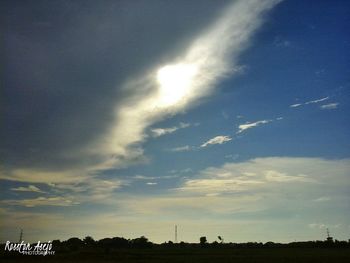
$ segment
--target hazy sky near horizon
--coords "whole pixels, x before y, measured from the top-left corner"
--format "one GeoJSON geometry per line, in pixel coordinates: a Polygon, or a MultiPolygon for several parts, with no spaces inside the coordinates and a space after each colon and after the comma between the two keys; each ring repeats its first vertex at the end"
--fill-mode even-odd
{"type": "Polygon", "coordinates": [[[132,238],[144,235],[154,242],[174,240],[174,224],[178,225],[178,240],[196,242],[205,235],[210,243],[220,235],[228,242],[313,240],[326,238],[326,227],[338,240],[348,240],[350,235],[350,34],[350,5],[348,1],[314,0],[258,0],[216,1],[202,0],[180,1],[66,1],[2,1],[0,5],[3,32],[0,145],[0,241],[17,241],[21,227],[26,241],[48,240],[92,236],[96,239],[117,236],[132,238]]]}

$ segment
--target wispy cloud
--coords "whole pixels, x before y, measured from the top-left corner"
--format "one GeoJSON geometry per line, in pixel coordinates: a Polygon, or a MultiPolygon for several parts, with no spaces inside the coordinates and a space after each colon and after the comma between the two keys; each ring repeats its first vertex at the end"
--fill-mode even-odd
{"type": "Polygon", "coordinates": [[[280,36],[277,36],[274,38],[273,45],[279,48],[283,47],[284,48],[290,47],[291,46],[291,42],[288,40],[284,39],[280,36]]]}
{"type": "Polygon", "coordinates": [[[338,107],[339,103],[328,103],[330,104],[321,105],[320,108],[324,110],[329,110],[336,109],[338,107]]]}
{"type": "Polygon", "coordinates": [[[178,126],[174,126],[169,128],[157,128],[151,129],[151,132],[153,137],[157,137],[172,133],[180,129],[186,128],[191,126],[191,124],[187,123],[183,123],[181,122],[178,126]]]}
{"type": "Polygon", "coordinates": [[[32,192],[43,193],[45,192],[41,190],[37,187],[33,185],[28,185],[30,186],[24,187],[11,188],[11,190],[15,191],[24,192],[32,192]]]}
{"type": "Polygon", "coordinates": [[[93,202],[103,201],[107,199],[117,190],[129,184],[129,181],[125,180],[117,179],[109,179],[109,180],[93,177],[78,183],[58,184],[50,184],[52,191],[58,193],[76,197],[79,202],[85,202],[90,201],[88,202],[95,201],[93,202]]]}
{"type": "Polygon", "coordinates": [[[229,115],[226,111],[222,111],[221,113],[224,119],[227,119],[225,120],[229,119],[230,116],[229,115]]]}
{"type": "Polygon", "coordinates": [[[244,124],[239,125],[239,131],[238,129],[237,134],[241,133],[246,130],[249,129],[259,126],[263,124],[266,124],[272,121],[273,120],[261,120],[259,121],[258,121],[250,123],[248,122],[244,124]]]}
{"type": "Polygon", "coordinates": [[[310,179],[309,177],[305,175],[300,175],[292,176],[285,174],[287,173],[282,173],[277,171],[271,170],[265,172],[265,178],[267,181],[276,182],[315,182],[315,180],[314,179],[310,179]]]}
{"type": "Polygon", "coordinates": [[[278,118],[271,119],[261,120],[254,122],[247,122],[244,124],[239,125],[238,128],[239,130],[235,133],[238,134],[239,134],[245,131],[245,130],[257,127],[261,125],[270,123],[274,121],[280,121],[284,119],[283,117],[276,117],[278,118]]]}
{"type": "Polygon", "coordinates": [[[315,202],[326,202],[331,200],[331,198],[327,196],[321,196],[323,197],[320,197],[312,200],[315,202]]]}
{"type": "MultiPolygon", "coordinates": [[[[296,221],[295,215],[302,219],[297,222],[307,226],[309,222],[313,224],[322,224],[328,227],[344,222],[336,218],[328,224],[312,220],[305,223],[305,219],[310,220],[310,216],[318,217],[320,213],[324,212],[325,204],[331,207],[338,206],[344,208],[339,217],[347,218],[348,214],[347,210],[349,182],[350,159],[335,160],[329,160],[320,158],[272,157],[265,157],[239,162],[231,162],[213,167],[209,167],[187,178],[180,179],[179,187],[159,194],[121,194],[115,193],[111,198],[105,199],[104,204],[108,204],[104,213],[94,213],[88,218],[77,213],[71,213],[67,216],[78,214],[75,218],[68,218],[57,220],[59,224],[67,223],[70,227],[79,225],[80,229],[91,229],[91,222],[98,222],[93,226],[100,230],[105,231],[107,225],[109,230],[114,224],[138,227],[141,234],[146,227],[145,222],[152,222],[161,215],[163,220],[157,221],[154,227],[157,231],[146,233],[151,239],[157,237],[160,242],[164,241],[166,237],[155,234],[159,232],[159,224],[164,224],[165,234],[170,223],[175,220],[181,224],[185,233],[185,228],[198,224],[198,218],[205,218],[204,228],[211,219],[214,225],[221,225],[236,219],[238,227],[247,222],[249,230],[256,222],[265,223],[272,227],[278,222],[285,226],[289,218],[293,218],[292,224],[295,225],[296,221]],[[315,202],[314,200],[326,195],[333,198],[326,203],[315,202]],[[111,212],[111,207],[119,207],[111,212]],[[167,218],[171,218],[171,222],[167,222],[167,218]],[[267,220],[271,216],[272,220],[267,220]]],[[[62,204],[66,205],[72,202],[60,200],[51,200],[52,204],[62,204]]],[[[26,205],[24,201],[20,202],[8,202],[9,205],[26,205]]],[[[6,215],[6,226],[13,224],[9,221],[10,216],[6,215]]],[[[38,205],[34,199],[26,203],[32,205],[38,205]]],[[[80,201],[68,196],[64,198],[76,202],[80,201]]],[[[20,219],[17,214],[15,218],[16,228],[20,219]]],[[[215,227],[212,233],[214,237],[219,231],[215,227]]],[[[28,222],[19,225],[28,227],[28,222]]],[[[221,229],[232,229],[226,225],[221,229]]],[[[125,236],[131,235],[125,229],[125,236]]],[[[45,200],[40,203],[42,204],[51,202],[45,200]]],[[[106,236],[104,231],[101,237],[106,236]]],[[[153,189],[151,184],[148,189],[153,189]]],[[[71,235],[71,231],[66,235],[71,235]]]]}
{"type": "Polygon", "coordinates": [[[335,224],[329,225],[331,224],[317,223],[312,223],[308,225],[311,228],[325,229],[328,228],[338,228],[342,225],[338,224],[333,225],[335,224]]]}
{"type": "Polygon", "coordinates": [[[328,95],[327,97],[322,98],[314,100],[312,100],[302,103],[298,103],[290,105],[291,108],[294,108],[299,107],[304,105],[315,104],[325,101],[329,99],[328,95]]]}
{"type": "Polygon", "coordinates": [[[38,183],[67,183],[80,182],[86,179],[85,175],[89,172],[87,169],[76,170],[78,169],[73,170],[57,171],[30,169],[21,169],[19,168],[11,170],[5,170],[0,168],[0,179],[23,182],[38,183]]]}
{"type": "Polygon", "coordinates": [[[5,200],[1,201],[2,204],[9,205],[23,206],[27,207],[46,206],[71,206],[79,204],[79,202],[77,202],[72,199],[64,197],[58,196],[54,197],[40,197],[32,199],[14,200],[5,200]]]}
{"type": "Polygon", "coordinates": [[[194,148],[188,145],[183,145],[185,146],[181,146],[170,149],[170,151],[175,152],[180,152],[189,151],[194,148]]]}
{"type": "Polygon", "coordinates": [[[329,99],[329,97],[325,97],[323,98],[309,101],[304,103],[305,105],[319,103],[329,99]]]}
{"type": "Polygon", "coordinates": [[[136,180],[147,180],[145,181],[149,180],[162,179],[171,179],[176,178],[179,176],[177,175],[172,175],[156,176],[149,176],[137,175],[132,177],[131,178],[131,179],[136,180]]]}
{"type": "Polygon", "coordinates": [[[128,181],[118,179],[106,180],[95,178],[90,178],[81,182],[59,183],[50,183],[46,186],[50,188],[45,192],[34,186],[14,188],[11,190],[20,191],[29,191],[49,194],[49,197],[41,197],[30,199],[3,200],[0,202],[4,205],[12,205],[29,207],[44,206],[71,206],[86,203],[96,202],[97,203],[104,202],[112,196],[116,190],[121,188],[123,186],[128,185],[128,181]]]}
{"type": "Polygon", "coordinates": [[[329,187],[332,187],[329,176],[330,171],[336,174],[334,184],[340,185],[344,183],[348,186],[347,177],[348,169],[350,169],[350,164],[349,160],[325,160],[317,158],[302,158],[280,157],[271,157],[267,158],[260,158],[238,163],[227,163],[220,167],[210,167],[201,171],[195,178],[187,179],[179,190],[187,192],[207,194],[214,193],[240,193],[253,191],[258,192],[281,191],[288,188],[295,187],[302,189],[304,184],[305,192],[309,184],[312,184],[317,194],[323,193],[322,185],[328,182],[329,187]]]}
{"type": "Polygon", "coordinates": [[[222,136],[217,136],[213,138],[210,139],[201,145],[200,147],[206,147],[210,145],[218,144],[222,144],[232,140],[232,138],[228,136],[226,136],[220,135],[222,136]]]}

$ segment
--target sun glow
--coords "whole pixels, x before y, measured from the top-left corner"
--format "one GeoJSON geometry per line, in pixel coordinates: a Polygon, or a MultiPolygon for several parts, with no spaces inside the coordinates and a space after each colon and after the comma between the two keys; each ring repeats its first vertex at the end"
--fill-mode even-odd
{"type": "Polygon", "coordinates": [[[198,70],[196,65],[192,64],[177,64],[173,65],[168,65],[163,67],[158,70],[157,75],[157,80],[160,86],[159,89],[160,100],[159,103],[160,106],[172,106],[176,104],[184,98],[189,93],[193,80],[196,75],[198,70]]]}

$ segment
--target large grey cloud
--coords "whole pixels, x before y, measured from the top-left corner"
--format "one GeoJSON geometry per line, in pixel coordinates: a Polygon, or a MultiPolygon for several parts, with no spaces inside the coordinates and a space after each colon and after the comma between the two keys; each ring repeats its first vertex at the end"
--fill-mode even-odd
{"type": "Polygon", "coordinates": [[[202,98],[211,94],[221,79],[236,72],[239,57],[249,44],[251,37],[261,24],[266,12],[275,6],[280,0],[238,0],[230,3],[222,2],[182,2],[178,3],[158,1],[146,2],[63,2],[51,4],[37,1],[35,5],[8,5],[5,16],[5,52],[5,75],[4,80],[5,128],[2,132],[5,139],[0,148],[6,164],[0,167],[0,178],[30,182],[65,182],[86,180],[86,174],[95,175],[102,170],[122,167],[144,159],[141,143],[145,141],[147,128],[158,121],[194,106],[202,98]]]}
{"type": "Polygon", "coordinates": [[[194,33],[206,27],[222,8],[226,5],[228,1],[170,1],[40,1],[30,2],[2,1],[2,16],[4,20],[4,66],[1,102],[4,111],[1,129],[1,139],[0,151],[6,167],[28,167],[58,169],[79,165],[83,166],[90,161],[78,156],[67,156],[67,153],[80,148],[107,130],[113,121],[113,112],[117,105],[130,95],[127,91],[121,91],[120,86],[132,75],[136,75],[160,61],[165,60],[183,48],[194,33]]]}

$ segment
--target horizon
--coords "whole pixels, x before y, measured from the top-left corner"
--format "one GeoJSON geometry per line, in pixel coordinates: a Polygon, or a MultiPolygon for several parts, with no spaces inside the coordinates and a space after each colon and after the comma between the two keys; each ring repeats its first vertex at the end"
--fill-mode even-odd
{"type": "MultiPolygon", "coordinates": [[[[83,237],[79,237],[73,236],[63,240],[59,239],[52,239],[44,242],[51,242],[55,241],[64,242],[77,238],[83,242],[87,238],[91,238],[95,242],[99,242],[105,239],[121,238],[129,241],[140,238],[145,238],[149,242],[156,245],[167,244],[175,244],[173,245],[179,244],[179,245],[183,243],[188,244],[200,244],[200,238],[205,237],[206,239],[206,244],[211,244],[215,243],[222,244],[246,244],[250,243],[259,244],[265,244],[269,243],[280,244],[288,244],[310,242],[321,242],[330,243],[345,242],[349,243],[350,239],[346,240],[339,240],[331,235],[328,229],[326,229],[326,235],[324,239],[318,240],[296,240],[288,242],[276,242],[272,240],[266,241],[265,242],[259,241],[253,241],[237,242],[233,242],[226,240],[221,236],[217,236],[216,239],[208,240],[207,236],[199,236],[197,242],[188,242],[184,240],[180,240],[176,241],[177,234],[175,238],[175,234],[173,240],[169,239],[162,242],[154,242],[146,237],[147,236],[142,236],[133,238],[129,238],[121,236],[110,236],[96,239],[92,236],[86,235],[83,237]]],[[[25,241],[23,237],[24,231],[20,231],[20,235],[19,239],[18,244],[36,243],[40,240],[32,241],[25,241]]],[[[11,241],[7,240],[6,242],[1,242],[0,244],[12,243],[16,243],[15,241],[11,241]]]]}
{"type": "Polygon", "coordinates": [[[348,241],[350,236],[350,68],[349,1],[256,0],[130,1],[5,1],[0,3],[3,22],[3,77],[0,101],[2,107],[0,151],[0,243],[18,240],[20,228],[29,242],[91,236],[96,239],[108,236],[121,236],[130,239],[144,236],[156,244],[174,239],[174,225],[178,226],[178,240],[197,242],[202,235],[211,240],[221,235],[228,242],[275,242],[286,243],[305,240],[325,240],[328,228],[334,239],[348,241]]]}

